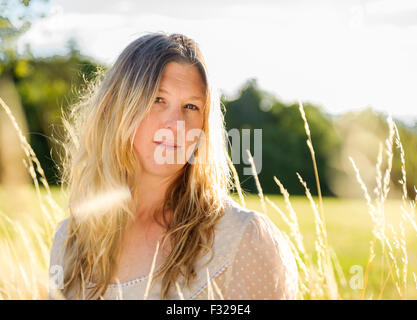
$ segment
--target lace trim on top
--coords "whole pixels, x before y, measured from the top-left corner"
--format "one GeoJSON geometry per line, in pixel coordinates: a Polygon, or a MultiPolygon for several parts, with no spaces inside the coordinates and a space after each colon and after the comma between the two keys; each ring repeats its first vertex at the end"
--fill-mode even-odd
{"type": "MultiPolygon", "coordinates": [[[[149,274],[134,278],[136,279],[134,279],[123,282],[120,282],[120,284],[114,283],[108,285],[109,288],[113,288],[124,287],[132,286],[141,282],[149,278],[149,274]]],[[[88,286],[94,286],[98,283],[92,282],[88,282],[88,286]]],[[[161,269],[162,265],[155,269],[154,272],[155,273],[161,269]]]]}
{"type": "MultiPolygon", "coordinates": [[[[209,281],[212,282],[212,280],[218,276],[227,268],[228,264],[228,262],[225,262],[216,273],[210,277],[209,281]]],[[[188,300],[192,300],[193,299],[201,293],[208,285],[208,281],[206,281],[204,285],[199,288],[195,293],[188,298],[188,300]]]]}

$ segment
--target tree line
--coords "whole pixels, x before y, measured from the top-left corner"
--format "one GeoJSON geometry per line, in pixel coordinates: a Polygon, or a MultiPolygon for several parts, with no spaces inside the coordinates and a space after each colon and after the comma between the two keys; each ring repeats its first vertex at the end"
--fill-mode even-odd
{"type": "MultiPolygon", "coordinates": [[[[248,79],[240,88],[235,97],[221,96],[225,120],[226,130],[237,128],[241,133],[243,129],[249,129],[251,142],[250,151],[254,155],[254,129],[262,129],[262,168],[259,174],[259,180],[265,193],[278,193],[279,189],[274,180],[274,176],[280,180],[291,194],[304,194],[304,189],[296,177],[296,171],[304,178],[313,194],[317,194],[311,157],[306,141],[307,137],[297,103],[285,103],[259,87],[256,79],[248,79]]],[[[49,184],[59,184],[59,143],[62,133],[61,112],[76,102],[78,95],[85,87],[86,83],[94,77],[97,68],[107,68],[82,55],[71,45],[67,56],[57,56],[42,58],[27,57],[16,61],[8,71],[19,95],[26,120],[29,140],[43,167],[49,184]]],[[[376,162],[379,141],[383,143],[388,134],[386,116],[369,109],[358,112],[348,112],[341,116],[336,116],[326,113],[322,107],[308,102],[303,102],[312,137],[323,195],[359,196],[361,191],[354,181],[354,174],[347,161],[349,156],[356,157],[370,183],[375,174],[369,164],[376,162]]],[[[417,177],[417,159],[414,154],[417,144],[417,133],[415,127],[408,127],[396,120],[404,148],[407,174],[407,187],[410,195],[414,194],[417,177]]],[[[243,169],[249,166],[242,161],[245,157],[243,151],[241,164],[235,164],[243,189],[247,192],[257,192],[254,177],[244,174],[243,169]]],[[[401,177],[401,164],[398,150],[394,149],[392,177],[398,181],[401,177]]],[[[231,142],[228,153],[232,154],[231,142]]]]}

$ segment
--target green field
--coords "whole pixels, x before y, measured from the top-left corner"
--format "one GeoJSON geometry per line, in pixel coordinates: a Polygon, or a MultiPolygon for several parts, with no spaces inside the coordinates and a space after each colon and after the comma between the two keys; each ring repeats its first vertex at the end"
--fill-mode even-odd
{"type": "MultiPolygon", "coordinates": [[[[0,297],[4,299],[47,299],[47,290],[49,253],[54,225],[66,215],[53,210],[46,200],[43,202],[48,214],[42,213],[41,202],[33,190],[22,191],[22,193],[10,192],[0,188],[0,249],[2,257],[0,264],[0,297]]],[[[352,266],[360,266],[365,271],[369,256],[373,225],[365,201],[360,199],[346,199],[324,198],[324,213],[329,247],[334,250],[340,263],[341,272],[335,269],[340,299],[359,299],[361,289],[351,289],[350,280],[354,274],[350,272],[352,266]]],[[[297,216],[305,248],[315,262],[315,250],[316,230],[314,213],[307,198],[300,196],[289,197],[297,216]]],[[[402,283],[399,283],[401,298],[417,299],[417,290],[413,272],[417,275],[417,240],[416,233],[409,225],[405,225],[406,246],[408,259],[407,266],[408,277],[405,292],[402,283]]],[[[388,259],[382,264],[381,245],[377,242],[375,248],[376,257],[370,265],[368,282],[365,293],[364,299],[377,299],[389,272],[388,259]]],[[[387,225],[392,224],[395,232],[399,232],[398,225],[401,219],[401,201],[387,200],[385,210],[387,225]]],[[[280,230],[289,233],[288,227],[273,208],[267,203],[267,214],[280,230]]],[[[382,293],[382,299],[400,299],[400,297],[390,276],[382,293]]],[[[247,195],[245,199],[247,208],[262,212],[261,203],[257,195],[247,195]]],[[[66,208],[66,199],[59,188],[52,188],[52,197],[61,208],[66,208]]],[[[274,204],[287,213],[283,196],[266,195],[274,204]]],[[[402,273],[403,267],[400,250],[395,247],[394,241],[393,252],[398,262],[398,269],[402,273]]],[[[47,194],[43,190],[42,199],[47,194]]]]}
{"type": "MultiPolygon", "coordinates": [[[[361,266],[365,272],[370,252],[370,244],[373,237],[372,232],[373,224],[365,200],[357,199],[324,198],[323,203],[329,246],[333,249],[337,256],[347,282],[347,287],[339,286],[344,299],[359,299],[359,290],[354,290],[349,287],[349,280],[352,275],[349,269],[355,265],[361,266]]],[[[316,236],[313,210],[307,198],[302,196],[291,196],[290,200],[297,215],[305,246],[308,252],[315,252],[314,244],[316,236]]],[[[417,287],[412,274],[413,270],[417,275],[417,235],[411,227],[404,227],[407,241],[408,263],[408,275],[407,298],[412,299],[417,299],[417,287]]],[[[381,287],[382,261],[379,253],[373,261],[369,270],[369,280],[365,298],[377,299],[381,287]]],[[[385,211],[387,222],[393,224],[395,228],[401,219],[401,213],[400,209],[401,201],[397,200],[387,200],[385,204],[385,211]]],[[[288,228],[275,210],[267,204],[268,215],[280,230],[288,232],[288,228]]],[[[381,298],[385,299],[399,299],[391,280],[388,282],[381,298]]],[[[258,196],[250,195],[246,203],[247,208],[261,211],[262,209],[258,196]]],[[[280,209],[285,210],[285,204],[283,196],[268,196],[280,209]]],[[[389,270],[385,262],[385,275],[389,270]]]]}

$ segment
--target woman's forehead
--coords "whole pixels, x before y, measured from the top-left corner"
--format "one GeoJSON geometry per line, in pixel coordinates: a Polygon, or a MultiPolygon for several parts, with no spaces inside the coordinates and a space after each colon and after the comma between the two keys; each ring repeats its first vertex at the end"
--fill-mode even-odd
{"type": "Polygon", "coordinates": [[[193,65],[189,64],[182,64],[174,62],[170,62],[164,69],[162,75],[161,82],[176,82],[178,81],[192,84],[199,85],[203,84],[203,80],[199,71],[197,67],[193,65]]]}
{"type": "MultiPolygon", "coordinates": [[[[187,97],[187,100],[190,100],[199,101],[203,103],[205,102],[204,96],[204,92],[203,94],[198,93],[197,95],[192,95],[187,97]]],[[[161,86],[158,91],[161,93],[163,93],[169,95],[174,94],[174,92],[170,92],[170,90],[165,88],[161,86]]]]}

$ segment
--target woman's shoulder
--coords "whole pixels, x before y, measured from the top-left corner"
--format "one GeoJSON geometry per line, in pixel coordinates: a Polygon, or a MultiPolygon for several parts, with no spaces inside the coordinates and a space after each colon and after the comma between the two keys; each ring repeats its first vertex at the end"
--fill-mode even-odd
{"type": "Polygon", "coordinates": [[[224,201],[224,214],[218,222],[215,228],[215,237],[213,247],[213,249],[219,261],[230,261],[233,257],[233,255],[240,243],[242,238],[247,230],[255,228],[259,223],[258,221],[263,219],[263,214],[255,210],[249,209],[241,205],[231,197],[227,197],[224,201]]]}
{"type": "Polygon", "coordinates": [[[277,228],[268,216],[256,210],[250,209],[240,204],[232,198],[225,198],[225,208],[223,216],[218,222],[216,226],[215,236],[213,245],[214,259],[207,265],[209,255],[207,254],[197,265],[197,280],[193,288],[193,294],[188,297],[192,299],[207,286],[207,271],[211,279],[215,278],[226,270],[231,268],[231,266],[236,265],[236,257],[241,256],[247,251],[256,252],[256,248],[268,248],[267,253],[283,252],[277,248],[279,243],[279,248],[285,247],[284,241],[277,228]]]}
{"type": "Polygon", "coordinates": [[[232,198],[230,197],[225,199],[225,210],[223,220],[219,224],[219,228],[223,228],[235,230],[231,234],[243,234],[242,232],[245,230],[253,230],[257,231],[259,228],[263,228],[274,229],[275,232],[277,228],[275,225],[267,215],[256,210],[247,208],[237,202],[232,198]]]}
{"type": "Polygon", "coordinates": [[[248,223],[252,220],[256,218],[260,213],[255,210],[249,209],[243,206],[236,201],[232,197],[228,196],[230,197],[225,198],[224,203],[225,210],[224,215],[224,219],[228,222],[232,221],[239,224],[244,225],[248,223]]]}
{"type": "Polygon", "coordinates": [[[251,273],[255,270],[263,270],[265,282],[280,283],[276,287],[280,289],[273,294],[277,297],[295,299],[297,294],[298,274],[298,269],[295,257],[289,239],[284,232],[280,230],[276,224],[270,219],[268,215],[255,210],[250,210],[238,205],[234,204],[231,211],[238,215],[243,214],[248,217],[244,225],[242,233],[238,242],[237,246],[233,251],[233,265],[238,267],[239,273],[236,277],[240,277],[246,273],[251,273]]]}
{"type": "Polygon", "coordinates": [[[256,210],[246,208],[231,200],[229,203],[229,209],[227,210],[230,220],[242,221],[242,229],[241,238],[245,238],[242,242],[246,242],[264,244],[269,244],[272,246],[278,246],[287,251],[289,243],[285,238],[283,233],[267,214],[262,213],[256,210]]]}
{"type": "Polygon", "coordinates": [[[233,252],[238,255],[245,251],[258,248],[259,250],[258,255],[263,254],[269,256],[274,255],[278,257],[282,265],[286,265],[290,269],[296,269],[295,262],[295,258],[292,252],[291,245],[288,238],[270,218],[267,214],[262,213],[258,211],[245,208],[234,201],[229,201],[230,206],[228,211],[229,219],[237,221],[243,221],[239,231],[235,231],[234,234],[238,234],[239,236],[235,238],[233,252]]]}

